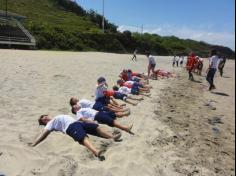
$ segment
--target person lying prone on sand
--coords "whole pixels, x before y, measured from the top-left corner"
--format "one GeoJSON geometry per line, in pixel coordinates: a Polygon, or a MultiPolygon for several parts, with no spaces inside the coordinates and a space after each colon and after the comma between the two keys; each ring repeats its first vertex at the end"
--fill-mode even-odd
{"type": "MultiPolygon", "coordinates": [[[[130,111],[130,109],[128,108],[119,107],[113,106],[112,105],[108,103],[106,106],[99,101],[91,101],[86,99],[82,99],[80,100],[74,97],[72,97],[69,102],[71,106],[72,108],[72,106],[77,104],[82,108],[89,108],[99,111],[112,111],[116,113],[124,113],[128,111],[130,111]]],[[[107,101],[109,101],[108,99],[107,101]]]]}
{"type": "Polygon", "coordinates": [[[107,91],[108,87],[108,83],[107,85],[106,80],[104,77],[99,77],[97,81],[97,85],[95,93],[95,97],[96,97],[95,101],[100,103],[104,105],[104,106],[108,106],[108,105],[115,108],[120,108],[122,109],[125,104],[120,105],[119,103],[112,98],[108,99],[109,98],[105,97],[103,92],[106,91],[107,91]]]}
{"type": "MultiPolygon", "coordinates": [[[[114,87],[113,85],[113,90],[123,94],[129,95],[140,96],[138,95],[150,96],[150,94],[141,92],[140,93],[139,88],[135,88],[135,87],[130,88],[123,86],[119,87],[115,85],[114,87]]],[[[140,97],[137,99],[142,100],[143,100],[143,97],[140,97]]]]}
{"type": "Polygon", "coordinates": [[[164,70],[158,69],[157,69],[154,74],[156,75],[152,77],[168,78],[172,77],[176,77],[176,75],[175,74],[164,70]]]}
{"type": "Polygon", "coordinates": [[[138,102],[134,102],[130,100],[140,101],[144,99],[142,98],[136,98],[131,95],[124,94],[117,91],[111,90],[108,91],[106,91],[105,90],[104,95],[109,98],[114,97],[115,99],[119,99],[120,100],[125,101],[125,102],[130,104],[136,106],[138,102]]]}
{"type": "Polygon", "coordinates": [[[132,81],[128,81],[124,82],[124,81],[120,79],[120,80],[117,81],[117,85],[121,86],[120,87],[124,86],[132,89],[137,89],[141,92],[145,92],[149,93],[150,92],[150,88],[146,86],[143,85],[143,84],[136,82],[132,81]]]}
{"type": "Polygon", "coordinates": [[[73,114],[75,114],[77,118],[78,121],[81,121],[89,123],[96,123],[95,121],[99,122],[97,123],[105,124],[111,127],[115,127],[125,131],[131,134],[135,134],[130,130],[132,129],[132,125],[130,126],[124,126],[120,124],[119,123],[116,119],[117,115],[113,112],[111,112],[103,111],[99,112],[93,109],[89,108],[82,108],[78,105],[74,105],[71,110],[73,114]]]}
{"type": "Polygon", "coordinates": [[[78,142],[83,145],[87,148],[97,157],[102,161],[106,158],[102,155],[102,151],[100,151],[93,146],[89,139],[88,134],[101,137],[108,139],[112,139],[116,141],[118,141],[121,136],[121,134],[111,135],[113,134],[108,133],[100,128],[98,124],[90,123],[86,123],[77,121],[73,118],[71,116],[65,115],[59,115],[53,118],[52,118],[48,115],[41,115],[39,119],[38,118],[39,125],[41,125],[45,126],[43,131],[42,132],[33,143],[29,143],[29,145],[33,147],[37,145],[47,138],[47,137],[50,133],[54,131],[58,131],[68,135],[73,138],[76,142],[78,142]]]}

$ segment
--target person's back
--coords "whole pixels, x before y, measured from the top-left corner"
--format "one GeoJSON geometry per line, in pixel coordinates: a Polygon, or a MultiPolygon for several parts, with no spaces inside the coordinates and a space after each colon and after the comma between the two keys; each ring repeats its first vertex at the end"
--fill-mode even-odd
{"type": "Polygon", "coordinates": [[[90,101],[86,99],[81,99],[78,103],[78,105],[82,108],[93,108],[93,107],[95,103],[94,101],[90,101]]]}
{"type": "Polygon", "coordinates": [[[149,58],[149,64],[151,65],[155,65],[156,63],[154,56],[150,55],[149,54],[148,60],[149,58]]]}
{"type": "Polygon", "coordinates": [[[78,111],[77,111],[76,115],[78,121],[79,120],[82,118],[86,118],[89,119],[94,120],[94,118],[98,111],[95,110],[90,108],[82,108],[78,111]]]}
{"type": "Polygon", "coordinates": [[[45,129],[46,129],[50,131],[59,131],[63,133],[66,133],[66,131],[70,124],[74,123],[76,120],[70,116],[68,115],[59,115],[55,117],[50,121],[49,121],[45,127],[45,129]]]}
{"type": "Polygon", "coordinates": [[[219,62],[217,61],[219,61],[219,57],[217,55],[213,55],[209,60],[210,64],[210,68],[212,68],[217,69],[218,67],[219,62]]]}

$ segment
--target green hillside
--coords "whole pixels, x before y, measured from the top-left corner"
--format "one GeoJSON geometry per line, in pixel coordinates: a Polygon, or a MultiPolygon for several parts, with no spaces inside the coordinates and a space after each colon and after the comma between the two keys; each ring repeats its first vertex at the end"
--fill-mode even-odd
{"type": "MultiPolygon", "coordinates": [[[[121,53],[131,53],[136,48],[138,48],[139,52],[143,53],[148,50],[155,54],[164,55],[183,54],[187,54],[192,51],[201,56],[204,57],[208,55],[210,49],[217,48],[223,56],[234,58],[235,54],[232,50],[226,47],[209,45],[207,43],[190,40],[183,40],[173,36],[164,37],[154,34],[145,34],[141,35],[137,33],[132,33],[128,31],[121,33],[117,31],[117,26],[105,20],[105,33],[102,33],[101,25],[102,23],[102,16],[92,11],[87,12],[78,5],[68,0],[8,0],[8,9],[9,11],[28,17],[23,23],[26,28],[35,36],[37,43],[37,49],[77,50],[82,51],[101,51],[121,53]]],[[[5,0],[0,0],[0,9],[5,10],[5,0]]]]}

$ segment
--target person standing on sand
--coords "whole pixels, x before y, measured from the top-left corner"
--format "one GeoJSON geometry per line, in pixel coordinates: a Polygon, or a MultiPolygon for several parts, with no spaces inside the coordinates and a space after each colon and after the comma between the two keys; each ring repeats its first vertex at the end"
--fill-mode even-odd
{"type": "Polygon", "coordinates": [[[181,56],[180,59],[180,66],[183,67],[184,57],[185,56],[181,56]]]}
{"type": "Polygon", "coordinates": [[[134,50],[132,61],[134,60],[137,61],[137,55],[136,57],[138,50],[136,48],[135,51],[134,50]]]}
{"type": "Polygon", "coordinates": [[[189,73],[189,80],[194,81],[194,78],[192,72],[194,68],[195,58],[196,60],[195,55],[194,53],[190,53],[187,60],[186,67],[189,73]]]}
{"type": "Polygon", "coordinates": [[[172,65],[172,67],[175,67],[176,59],[176,54],[173,58],[172,65]]]}
{"type": "Polygon", "coordinates": [[[156,62],[154,56],[152,56],[148,51],[146,55],[148,59],[149,64],[148,62],[148,78],[150,78],[150,73],[152,70],[153,75],[155,72],[156,62]]]}
{"type": "Polygon", "coordinates": [[[100,128],[98,124],[90,123],[85,123],[76,121],[75,119],[70,116],[66,115],[59,115],[53,118],[47,115],[41,115],[39,119],[38,118],[39,125],[41,125],[45,126],[43,131],[33,143],[29,143],[29,146],[33,147],[37,145],[45,139],[46,139],[49,134],[53,131],[59,131],[70,136],[71,137],[77,142],[89,149],[92,153],[102,161],[106,158],[102,155],[103,151],[100,151],[95,148],[91,143],[89,139],[87,134],[88,134],[101,137],[108,139],[113,139],[114,141],[118,141],[121,136],[121,134],[112,135],[106,132],[100,128]]]}
{"type": "Polygon", "coordinates": [[[223,70],[226,62],[226,58],[221,58],[220,61],[218,68],[218,69],[220,73],[221,78],[223,75],[223,70]]]}
{"type": "Polygon", "coordinates": [[[214,84],[214,77],[218,67],[219,58],[217,54],[217,50],[213,49],[211,52],[211,56],[209,60],[209,68],[207,70],[207,75],[206,79],[208,82],[210,86],[209,87],[209,91],[213,90],[211,89],[216,89],[215,85],[214,84]]]}

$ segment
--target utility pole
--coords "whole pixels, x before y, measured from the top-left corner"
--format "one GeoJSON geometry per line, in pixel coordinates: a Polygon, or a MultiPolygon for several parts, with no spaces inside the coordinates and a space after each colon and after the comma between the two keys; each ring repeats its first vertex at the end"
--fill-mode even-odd
{"type": "Polygon", "coordinates": [[[105,31],[105,23],[104,10],[104,0],[103,1],[103,8],[102,12],[103,10],[102,14],[103,13],[102,26],[103,34],[105,31]]]}
{"type": "Polygon", "coordinates": [[[6,19],[5,24],[5,25],[9,24],[7,23],[8,19],[7,21],[8,15],[8,2],[9,1],[5,0],[5,21],[6,19]]]}

